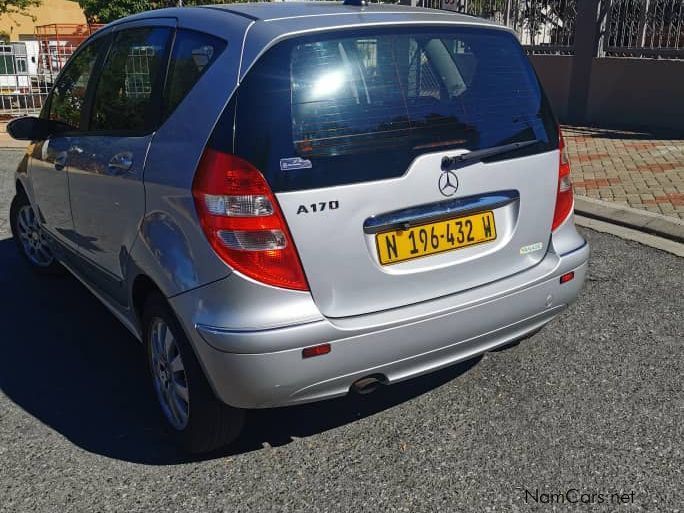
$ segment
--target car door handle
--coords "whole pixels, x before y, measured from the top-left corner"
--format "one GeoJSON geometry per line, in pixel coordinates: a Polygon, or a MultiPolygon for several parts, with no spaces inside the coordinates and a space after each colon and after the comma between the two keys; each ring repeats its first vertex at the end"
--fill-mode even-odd
{"type": "Polygon", "coordinates": [[[63,152],[58,153],[55,157],[53,164],[55,169],[59,171],[61,171],[65,169],[67,161],[68,156],[67,152],[63,151],[63,152]]]}
{"type": "Polygon", "coordinates": [[[133,156],[131,152],[126,151],[118,153],[111,158],[108,164],[108,170],[113,174],[120,174],[128,172],[132,168],[133,162],[133,156]]]}

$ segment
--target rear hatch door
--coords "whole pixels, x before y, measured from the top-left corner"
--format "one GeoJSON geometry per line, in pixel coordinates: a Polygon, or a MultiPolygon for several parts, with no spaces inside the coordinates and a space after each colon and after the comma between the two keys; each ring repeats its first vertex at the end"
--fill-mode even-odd
{"type": "Polygon", "coordinates": [[[281,205],[317,305],[325,316],[343,317],[399,307],[483,285],[529,268],[543,259],[549,240],[558,176],[557,128],[534,73],[515,36],[501,29],[454,26],[450,27],[372,28],[331,32],[287,40],[268,51],[248,74],[238,93],[234,151],[263,171],[281,205]]]}

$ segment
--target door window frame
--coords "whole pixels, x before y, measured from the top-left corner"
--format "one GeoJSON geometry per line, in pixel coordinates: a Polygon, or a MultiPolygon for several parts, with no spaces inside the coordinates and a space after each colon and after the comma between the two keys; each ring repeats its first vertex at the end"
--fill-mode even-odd
{"type": "Polygon", "coordinates": [[[99,63],[98,70],[93,83],[89,85],[83,114],[85,115],[85,130],[80,132],[79,135],[98,136],[128,136],[132,137],[149,135],[158,129],[162,120],[163,98],[163,90],[166,80],[170,58],[175,40],[177,27],[177,18],[161,17],[159,18],[149,18],[120,24],[113,27],[110,34],[111,38],[106,52],[99,63]],[[139,28],[164,28],[169,30],[164,51],[161,57],[159,74],[152,86],[152,104],[151,108],[154,118],[148,127],[143,129],[91,129],[92,117],[95,93],[102,75],[103,67],[119,32],[139,28]]]}
{"type": "MultiPolygon", "coordinates": [[[[99,31],[86,41],[69,59],[62,71],[67,70],[71,65],[73,60],[90,45],[103,38],[109,38],[98,54],[93,72],[89,78],[80,119],[79,129],[60,133],[59,136],[145,136],[157,130],[161,121],[163,102],[162,94],[166,80],[170,58],[175,40],[177,24],[177,18],[159,17],[126,22],[99,31]],[[119,32],[138,28],[167,28],[169,32],[164,53],[161,58],[160,70],[159,75],[152,86],[153,110],[156,114],[149,128],[141,130],[94,130],[90,129],[95,92],[101,78],[103,65],[110,52],[116,36],[119,32]]],[[[58,77],[40,114],[40,118],[48,118],[55,88],[60,79],[58,77]]]]}
{"type": "Polygon", "coordinates": [[[83,134],[85,131],[84,119],[85,112],[89,110],[92,97],[93,84],[99,79],[100,70],[104,57],[108,54],[111,43],[112,32],[108,29],[102,29],[102,31],[95,34],[80,46],[71,56],[59,74],[53,85],[39,116],[42,119],[49,119],[53,100],[57,86],[61,81],[64,75],[70,68],[78,57],[92,45],[99,41],[107,39],[97,54],[91,75],[88,78],[84,100],[79,119],[79,128],[76,130],[68,130],[52,136],[66,137],[83,134]]]}

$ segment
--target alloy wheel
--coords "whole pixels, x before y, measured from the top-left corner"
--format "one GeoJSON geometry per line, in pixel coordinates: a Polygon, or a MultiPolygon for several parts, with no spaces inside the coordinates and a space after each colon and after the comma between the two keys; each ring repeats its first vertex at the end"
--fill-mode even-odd
{"type": "Polygon", "coordinates": [[[17,213],[16,224],[16,233],[22,245],[25,254],[31,263],[36,266],[45,268],[50,266],[54,261],[54,257],[48,245],[44,231],[40,225],[33,209],[30,205],[22,205],[17,213]]]}
{"type": "Polygon", "coordinates": [[[150,332],[150,341],[151,363],[154,385],[160,405],[167,420],[176,430],[183,430],[188,424],[190,410],[188,385],[186,371],[177,341],[168,325],[161,318],[155,318],[152,322],[150,332]]]}

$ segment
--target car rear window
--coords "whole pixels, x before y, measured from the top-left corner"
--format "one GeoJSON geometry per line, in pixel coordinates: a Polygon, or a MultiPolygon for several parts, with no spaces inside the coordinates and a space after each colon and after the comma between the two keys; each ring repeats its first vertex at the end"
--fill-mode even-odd
{"type": "Polygon", "coordinates": [[[512,142],[538,139],[540,143],[503,158],[545,151],[557,146],[556,124],[535,74],[515,37],[507,31],[466,27],[449,28],[404,28],[346,31],[289,39],[270,49],[250,70],[238,91],[235,125],[235,153],[251,162],[262,171],[275,191],[301,190],[402,176],[417,156],[424,153],[465,148],[470,150],[483,149],[512,142]]]}

